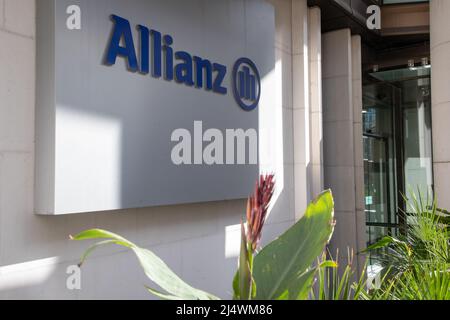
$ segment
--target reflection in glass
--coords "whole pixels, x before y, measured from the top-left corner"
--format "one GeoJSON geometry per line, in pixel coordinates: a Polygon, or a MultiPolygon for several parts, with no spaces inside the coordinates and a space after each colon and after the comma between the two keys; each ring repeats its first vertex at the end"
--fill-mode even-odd
{"type": "MultiPolygon", "coordinates": [[[[364,86],[363,113],[364,169],[365,179],[365,203],[366,221],[368,226],[389,224],[390,225],[397,224],[396,212],[395,175],[395,157],[394,142],[393,119],[393,88],[383,83],[364,86]]],[[[368,228],[367,233],[368,244],[375,242],[387,234],[377,233],[369,232],[374,229],[368,228]]]]}
{"type": "Polygon", "coordinates": [[[410,199],[410,191],[416,192],[419,190],[422,195],[431,195],[432,191],[433,178],[432,165],[432,145],[431,122],[431,109],[430,78],[406,81],[402,83],[402,100],[404,137],[404,162],[406,195],[410,199]]]}
{"type": "Polygon", "coordinates": [[[424,196],[432,195],[433,182],[432,151],[431,94],[430,79],[431,67],[425,66],[383,71],[368,74],[367,83],[363,88],[363,119],[364,149],[365,203],[368,244],[372,244],[388,234],[397,233],[399,229],[405,222],[405,218],[402,212],[406,209],[401,195],[411,196],[410,192],[420,191],[424,196]]]}

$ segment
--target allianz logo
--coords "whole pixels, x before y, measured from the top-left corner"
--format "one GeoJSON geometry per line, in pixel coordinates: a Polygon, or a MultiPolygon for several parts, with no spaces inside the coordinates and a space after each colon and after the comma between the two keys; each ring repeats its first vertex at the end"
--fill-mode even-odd
{"type": "MultiPolygon", "coordinates": [[[[230,91],[224,83],[228,70],[227,66],[189,53],[185,51],[174,51],[174,38],[170,35],[164,35],[160,32],[149,28],[143,25],[136,25],[139,32],[139,53],[137,53],[130,22],[126,19],[112,14],[111,18],[114,24],[111,38],[108,45],[105,63],[111,66],[115,65],[118,58],[122,58],[126,60],[129,72],[138,72],[144,75],[150,75],[155,78],[161,78],[198,89],[202,89],[225,96],[230,91]]],[[[261,81],[258,69],[254,62],[248,58],[244,57],[237,60],[233,66],[232,83],[232,93],[237,104],[245,111],[252,111],[258,107],[261,95],[261,81]]]]}

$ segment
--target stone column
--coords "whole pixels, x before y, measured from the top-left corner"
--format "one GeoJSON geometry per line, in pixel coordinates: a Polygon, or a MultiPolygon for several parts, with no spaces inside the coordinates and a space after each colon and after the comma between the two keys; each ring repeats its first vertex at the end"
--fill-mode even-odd
{"type": "Polygon", "coordinates": [[[309,71],[310,82],[309,86],[310,104],[310,154],[311,160],[309,168],[309,188],[311,197],[316,197],[324,188],[323,147],[323,119],[322,96],[322,53],[321,14],[320,7],[309,8],[308,17],[309,71]]]}
{"type": "MultiPolygon", "coordinates": [[[[355,254],[365,249],[367,245],[366,232],[365,197],[364,188],[364,176],[363,141],[363,120],[362,113],[363,109],[362,90],[362,68],[361,45],[361,38],[358,34],[351,37],[352,53],[352,92],[353,114],[354,153],[355,191],[356,235],[356,250],[355,254]]],[[[357,260],[360,273],[365,264],[365,256],[359,255],[357,260]]]]}
{"type": "Polygon", "coordinates": [[[434,187],[439,207],[450,209],[450,148],[449,144],[450,132],[450,31],[450,20],[448,16],[450,12],[450,1],[446,0],[432,0],[430,3],[430,11],[431,17],[430,21],[431,33],[431,51],[432,73],[431,81],[432,87],[432,123],[433,143],[434,187]]]}
{"type": "Polygon", "coordinates": [[[332,189],[335,199],[335,215],[337,223],[335,231],[330,247],[333,254],[339,249],[341,259],[346,259],[348,250],[356,252],[362,249],[359,239],[364,239],[364,224],[361,199],[363,186],[361,170],[362,166],[362,126],[361,121],[362,106],[360,89],[361,85],[361,50],[359,37],[352,37],[349,29],[343,29],[323,34],[323,94],[324,134],[324,155],[325,187],[332,189]]]}
{"type": "Polygon", "coordinates": [[[310,198],[308,167],[310,163],[310,141],[309,120],[310,116],[309,93],[309,76],[308,23],[308,8],[306,0],[292,0],[292,23],[293,77],[293,110],[294,148],[294,170],[295,192],[295,210],[296,218],[299,219],[304,213],[310,198]]]}

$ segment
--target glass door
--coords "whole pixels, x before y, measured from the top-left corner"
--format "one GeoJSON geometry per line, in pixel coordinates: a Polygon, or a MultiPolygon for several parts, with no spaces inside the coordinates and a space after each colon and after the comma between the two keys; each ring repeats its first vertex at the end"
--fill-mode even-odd
{"type": "Polygon", "coordinates": [[[386,235],[394,233],[398,225],[398,221],[396,213],[396,194],[395,153],[394,124],[393,126],[394,114],[393,109],[395,89],[387,84],[381,83],[366,85],[364,89],[363,110],[364,171],[365,183],[365,206],[367,233],[367,244],[369,245],[379,240],[386,235]]]}
{"type": "Polygon", "coordinates": [[[433,190],[432,136],[431,120],[431,97],[430,78],[426,77],[420,79],[403,81],[400,85],[404,93],[402,96],[402,117],[403,133],[404,173],[405,194],[407,198],[411,198],[411,192],[420,193],[425,199],[432,196],[433,190]]]}
{"type": "Polygon", "coordinates": [[[364,134],[365,154],[364,161],[365,183],[365,206],[367,226],[367,234],[368,242],[372,243],[376,242],[386,235],[392,233],[389,227],[396,227],[396,220],[391,209],[392,195],[390,191],[390,184],[389,180],[390,176],[389,155],[389,139],[386,137],[364,134]]]}
{"type": "Polygon", "coordinates": [[[388,70],[367,74],[363,88],[363,123],[364,145],[365,203],[368,246],[387,235],[399,232],[406,224],[406,218],[404,214],[407,210],[403,195],[410,199],[410,192],[419,192],[424,196],[432,196],[433,182],[432,150],[431,95],[430,79],[431,71],[429,66],[388,70]]]}

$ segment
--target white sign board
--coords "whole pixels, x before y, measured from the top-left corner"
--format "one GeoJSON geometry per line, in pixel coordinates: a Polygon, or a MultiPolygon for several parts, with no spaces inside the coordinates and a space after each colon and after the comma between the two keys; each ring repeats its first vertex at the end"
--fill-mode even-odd
{"type": "Polygon", "coordinates": [[[264,76],[274,69],[274,8],[265,1],[223,0],[219,1],[197,0],[38,0],[37,5],[37,63],[36,158],[36,213],[53,215],[244,198],[250,193],[258,174],[258,114],[266,95],[275,95],[274,88],[264,88],[264,76]]]}

